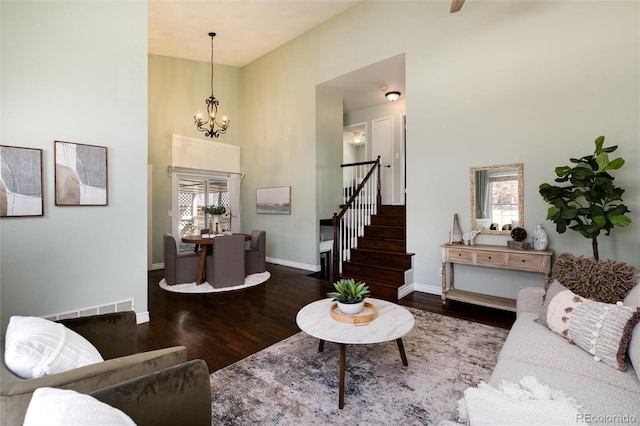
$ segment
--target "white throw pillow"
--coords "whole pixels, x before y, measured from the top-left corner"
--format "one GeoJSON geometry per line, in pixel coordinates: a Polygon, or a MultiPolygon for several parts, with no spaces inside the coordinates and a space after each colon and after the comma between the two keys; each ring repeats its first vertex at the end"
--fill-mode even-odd
{"type": "Polygon", "coordinates": [[[27,409],[23,426],[29,426],[80,425],[84,426],[103,425],[123,426],[135,425],[132,419],[123,412],[104,403],[89,395],[83,394],[70,390],[43,387],[36,389],[27,409]]]}
{"type": "Polygon", "coordinates": [[[34,378],[62,372],[103,361],[102,357],[94,346],[83,337],[61,324],[37,317],[29,317],[11,316],[6,332],[5,339],[5,364],[16,375],[25,379],[34,378]]]}

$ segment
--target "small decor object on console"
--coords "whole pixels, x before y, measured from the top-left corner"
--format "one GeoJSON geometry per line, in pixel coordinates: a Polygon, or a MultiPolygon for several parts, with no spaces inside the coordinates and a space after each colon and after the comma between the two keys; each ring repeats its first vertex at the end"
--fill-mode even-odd
{"type": "Polygon", "coordinates": [[[454,243],[461,243],[463,240],[463,234],[458,222],[458,219],[457,214],[454,214],[453,217],[452,227],[450,233],[450,237],[449,242],[453,244],[454,243]]]}
{"type": "Polygon", "coordinates": [[[546,233],[542,228],[540,224],[537,224],[532,234],[532,245],[535,250],[546,250],[548,243],[548,237],[546,233]]]}
{"type": "Polygon", "coordinates": [[[478,230],[473,230],[469,232],[464,234],[463,235],[463,243],[466,245],[474,245],[474,241],[475,237],[481,232],[478,230]]]}
{"type": "Polygon", "coordinates": [[[525,229],[520,227],[515,227],[511,232],[511,236],[513,239],[513,241],[508,241],[507,244],[509,248],[516,249],[520,249],[527,250],[531,249],[531,244],[523,241],[527,237],[527,233],[525,229]]]}
{"type": "Polygon", "coordinates": [[[364,307],[364,299],[370,295],[370,292],[365,282],[358,282],[356,283],[354,279],[345,279],[343,278],[333,284],[336,290],[337,291],[328,293],[327,296],[333,298],[333,301],[336,301],[338,305],[338,309],[343,313],[349,315],[354,315],[359,313],[364,307]]]}

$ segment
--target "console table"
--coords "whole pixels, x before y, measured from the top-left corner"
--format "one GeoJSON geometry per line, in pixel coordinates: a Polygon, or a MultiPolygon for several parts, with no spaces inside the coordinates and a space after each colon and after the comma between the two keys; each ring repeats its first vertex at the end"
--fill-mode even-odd
{"type": "Polygon", "coordinates": [[[441,273],[442,279],[442,303],[446,304],[447,299],[455,300],[504,310],[515,311],[515,300],[496,296],[455,289],[454,284],[454,264],[464,264],[468,265],[520,271],[535,272],[544,274],[546,284],[548,284],[551,271],[551,258],[553,251],[549,249],[541,251],[512,249],[505,246],[489,245],[466,245],[446,243],[440,246],[442,263],[441,273]],[[447,289],[447,264],[449,264],[449,286],[447,289]]]}

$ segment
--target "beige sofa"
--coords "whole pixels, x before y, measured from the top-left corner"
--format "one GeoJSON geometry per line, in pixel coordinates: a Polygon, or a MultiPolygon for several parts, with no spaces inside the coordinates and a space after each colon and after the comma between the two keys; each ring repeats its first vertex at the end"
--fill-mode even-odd
{"type": "MultiPolygon", "coordinates": [[[[628,352],[636,363],[628,362],[629,366],[625,373],[603,363],[594,361],[591,355],[576,345],[570,344],[567,340],[535,321],[538,317],[543,303],[544,290],[540,288],[524,288],[519,290],[517,301],[517,318],[500,353],[498,362],[488,383],[497,389],[502,381],[509,383],[517,383],[525,376],[533,376],[541,383],[560,391],[575,399],[577,403],[583,406],[584,413],[579,420],[589,424],[637,424],[640,420],[640,362],[640,324],[635,326],[628,352]]],[[[636,285],[624,299],[624,305],[640,306],[640,285],[636,285]]]]}
{"type": "MultiPolygon", "coordinates": [[[[13,374],[6,366],[3,359],[0,372],[0,425],[19,425],[23,422],[25,414],[33,393],[38,387],[50,387],[68,389],[92,395],[123,410],[139,424],[172,424],[172,420],[184,421],[186,417],[194,420],[183,424],[210,424],[210,391],[207,367],[203,360],[187,363],[187,349],[181,346],[139,353],[135,312],[121,312],[59,321],[85,338],[95,346],[106,361],[65,372],[33,379],[22,379],[13,374]],[[171,416],[172,409],[179,413],[181,417],[171,416]]],[[[4,356],[4,338],[0,350],[4,356]]]]}

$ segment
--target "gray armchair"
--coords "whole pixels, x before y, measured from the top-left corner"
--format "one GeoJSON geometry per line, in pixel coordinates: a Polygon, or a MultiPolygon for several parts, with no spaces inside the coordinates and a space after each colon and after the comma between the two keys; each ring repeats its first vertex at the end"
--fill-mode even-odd
{"type": "Polygon", "coordinates": [[[245,249],[245,271],[246,275],[264,272],[266,271],[266,264],[265,260],[266,254],[266,232],[262,230],[253,230],[251,234],[251,239],[249,248],[245,249]]]}
{"type": "MultiPolygon", "coordinates": [[[[146,383],[144,395],[137,395],[130,404],[140,403],[141,414],[131,415],[134,420],[142,418],[144,405],[155,408],[154,395],[177,392],[178,385],[196,378],[192,375],[185,375],[182,369],[161,372],[166,369],[183,364],[187,361],[187,349],[182,346],[138,353],[138,338],[135,312],[129,311],[62,320],[58,322],[81,335],[94,345],[105,361],[89,365],[64,372],[33,379],[23,379],[13,374],[6,366],[3,357],[0,373],[0,425],[21,425],[34,390],[40,387],[50,387],[74,390],[83,393],[92,394],[134,380],[138,390],[141,383],[146,383]],[[172,377],[170,384],[158,380],[168,380],[172,377]]],[[[207,404],[202,403],[204,396],[197,397],[190,405],[182,396],[180,412],[189,413],[203,417],[208,415],[210,424],[210,390],[208,384],[208,371],[205,366],[206,386],[190,384],[184,392],[206,394],[207,404]]],[[[3,337],[0,349],[3,355],[5,351],[3,337]]],[[[131,398],[132,394],[120,395],[124,399],[131,398]]],[[[153,424],[153,422],[142,422],[138,424],[153,424]]],[[[201,377],[195,381],[203,381],[201,377]]]]}
{"type": "Polygon", "coordinates": [[[245,273],[245,265],[244,248],[245,242],[243,234],[236,234],[232,235],[224,235],[215,237],[212,247],[212,254],[207,256],[206,261],[206,281],[214,287],[226,287],[240,285],[244,283],[245,273]]]}
{"type": "Polygon", "coordinates": [[[194,252],[178,253],[176,241],[172,234],[164,233],[164,258],[165,280],[168,285],[173,285],[183,283],[190,283],[196,281],[200,258],[200,254],[194,252]]]}

